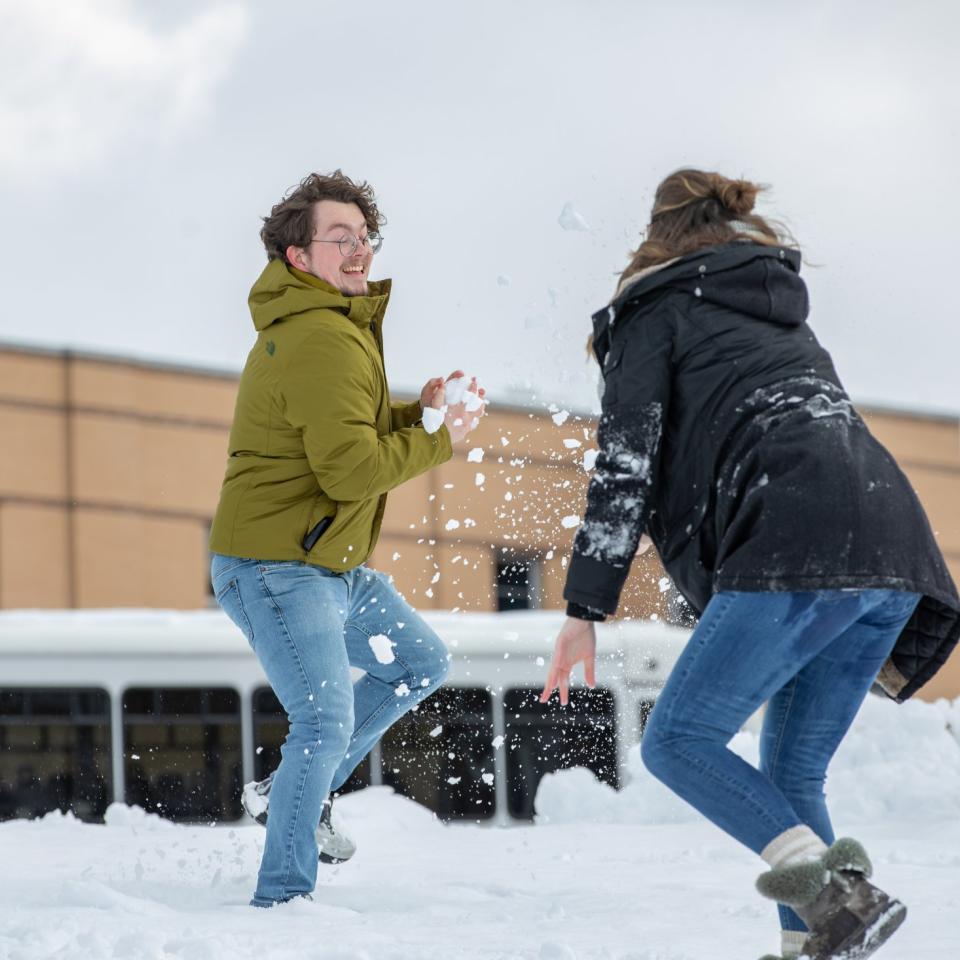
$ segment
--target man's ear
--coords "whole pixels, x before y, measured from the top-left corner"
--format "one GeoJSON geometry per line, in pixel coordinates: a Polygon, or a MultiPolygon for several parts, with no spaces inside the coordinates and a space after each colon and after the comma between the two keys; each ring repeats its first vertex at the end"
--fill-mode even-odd
{"type": "Polygon", "coordinates": [[[293,245],[289,245],[286,249],[285,253],[287,261],[290,265],[302,271],[307,271],[308,267],[305,251],[300,247],[293,245]]]}

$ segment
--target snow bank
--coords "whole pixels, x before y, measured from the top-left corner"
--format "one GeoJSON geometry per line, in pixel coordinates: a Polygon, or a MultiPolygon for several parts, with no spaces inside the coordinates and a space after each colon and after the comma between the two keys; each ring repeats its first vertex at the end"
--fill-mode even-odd
{"type": "MultiPolygon", "coordinates": [[[[871,696],[865,703],[829,769],[826,790],[833,820],[840,825],[912,819],[921,808],[926,819],[960,819],[960,698],[951,703],[943,700],[930,704],[918,701],[900,705],[871,696]]],[[[534,801],[539,822],[552,824],[585,821],[596,823],[646,824],[691,823],[701,817],[645,771],[637,746],[628,753],[625,785],[618,793],[596,779],[584,768],[563,771],[544,776],[534,801]]],[[[755,733],[741,732],[731,743],[731,749],[755,766],[759,758],[759,738],[755,733]]]]}
{"type": "MultiPolygon", "coordinates": [[[[9,868],[0,873],[0,960],[458,960],[740,960],[770,951],[779,943],[776,910],[754,892],[761,861],[705,821],[652,825],[579,822],[500,829],[466,823],[445,827],[429,811],[383,787],[372,787],[338,800],[338,815],[358,842],[358,853],[348,864],[320,868],[313,902],[297,901],[266,912],[248,907],[266,833],[253,823],[224,826],[172,824],[137,808],[111,807],[107,825],[86,824],[64,815],[0,823],[0,845],[9,868]]],[[[953,909],[960,872],[960,820],[883,821],[858,828],[857,835],[871,852],[879,880],[909,904],[910,914],[891,956],[936,960],[960,954],[953,909]]],[[[618,795],[580,768],[552,780],[575,784],[568,796],[591,798],[592,810],[612,819],[623,813],[622,797],[638,799],[636,782],[618,795]]],[[[738,742],[746,750],[757,741],[745,734],[738,742]]]]}

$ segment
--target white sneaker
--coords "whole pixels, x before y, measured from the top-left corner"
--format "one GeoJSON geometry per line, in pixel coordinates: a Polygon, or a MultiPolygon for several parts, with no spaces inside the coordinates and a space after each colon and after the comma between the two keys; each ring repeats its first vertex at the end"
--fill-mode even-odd
{"type": "Polygon", "coordinates": [[[328,797],[323,803],[321,816],[316,833],[320,862],[328,864],[335,864],[344,862],[350,859],[356,851],[356,843],[344,833],[338,817],[334,819],[332,815],[332,799],[328,797]]]}
{"type": "MultiPolygon", "coordinates": [[[[332,815],[332,800],[328,797],[323,803],[321,815],[316,834],[320,862],[327,864],[337,864],[349,860],[356,851],[356,844],[343,830],[339,817],[334,819],[332,815]]],[[[274,775],[270,775],[262,781],[253,781],[245,784],[241,798],[242,805],[247,814],[259,824],[265,827],[268,819],[269,797],[274,775]]]]}

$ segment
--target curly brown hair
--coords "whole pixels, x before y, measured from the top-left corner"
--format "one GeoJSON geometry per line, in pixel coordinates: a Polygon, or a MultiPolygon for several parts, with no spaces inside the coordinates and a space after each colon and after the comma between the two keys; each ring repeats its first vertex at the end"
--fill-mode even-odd
{"type": "Polygon", "coordinates": [[[369,232],[378,232],[387,221],[378,209],[372,186],[366,181],[357,183],[337,169],[329,174],[310,173],[299,185],[290,189],[281,201],[273,206],[269,216],[263,218],[264,223],[260,233],[269,260],[286,260],[286,251],[289,246],[306,247],[314,234],[314,206],[318,201],[327,200],[356,204],[363,216],[369,232]]]}
{"type": "Polygon", "coordinates": [[[752,212],[757,197],[766,187],[741,179],[730,179],[718,173],[686,168],[678,170],[666,177],[657,188],[650,220],[644,239],[621,276],[621,283],[640,270],[712,246],[743,239],[766,245],[796,245],[785,227],[752,212]]]}

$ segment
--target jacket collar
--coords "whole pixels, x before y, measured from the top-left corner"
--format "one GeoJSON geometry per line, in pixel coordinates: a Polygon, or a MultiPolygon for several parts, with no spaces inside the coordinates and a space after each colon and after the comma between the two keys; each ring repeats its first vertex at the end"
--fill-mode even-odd
{"type": "Polygon", "coordinates": [[[324,292],[328,296],[322,306],[341,312],[359,327],[368,328],[371,323],[382,325],[392,285],[392,279],[368,282],[368,293],[363,296],[347,296],[327,282],[313,275],[288,265],[289,272],[304,284],[324,292]]]}

